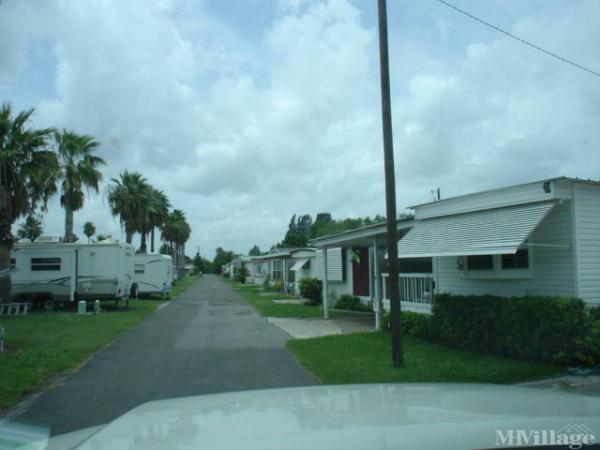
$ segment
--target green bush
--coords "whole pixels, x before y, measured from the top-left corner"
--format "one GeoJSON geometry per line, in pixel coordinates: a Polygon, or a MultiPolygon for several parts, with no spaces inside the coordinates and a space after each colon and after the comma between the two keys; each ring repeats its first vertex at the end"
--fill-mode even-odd
{"type": "Polygon", "coordinates": [[[301,296],[309,300],[309,304],[317,305],[322,303],[322,287],[321,282],[319,279],[312,277],[308,277],[306,278],[302,278],[299,282],[299,289],[301,296]]]}
{"type": "Polygon", "coordinates": [[[343,294],[345,295],[340,296],[336,303],[335,302],[334,308],[355,311],[364,311],[369,312],[373,309],[368,306],[364,304],[360,301],[359,297],[353,295],[347,294],[343,294]]]}
{"type": "MultiPolygon", "coordinates": [[[[432,320],[432,316],[428,314],[419,313],[408,311],[401,311],[401,325],[402,333],[408,335],[428,339],[432,338],[431,324],[432,320]]],[[[382,325],[383,329],[390,329],[390,312],[384,312],[382,319],[382,325]]]]}
{"type": "Polygon", "coordinates": [[[245,267],[239,267],[234,268],[234,280],[240,283],[245,283],[245,279],[249,276],[249,272],[247,268],[245,267]]]}
{"type": "Polygon", "coordinates": [[[593,364],[600,361],[595,349],[600,343],[593,333],[593,322],[586,311],[584,302],[578,299],[571,299],[531,296],[507,298],[486,295],[482,296],[466,296],[442,294],[436,297],[432,310],[431,333],[435,339],[452,346],[485,353],[494,353],[519,359],[555,362],[565,364],[593,364]]]}
{"type": "Polygon", "coordinates": [[[600,321],[600,306],[596,306],[589,309],[589,315],[592,321],[600,321]]]}

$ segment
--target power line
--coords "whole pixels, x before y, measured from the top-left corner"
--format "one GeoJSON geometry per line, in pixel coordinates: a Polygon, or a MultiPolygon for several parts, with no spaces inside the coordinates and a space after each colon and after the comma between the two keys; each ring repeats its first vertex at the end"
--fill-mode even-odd
{"type": "Polygon", "coordinates": [[[514,35],[507,31],[480,18],[479,18],[468,12],[444,0],[435,0],[440,3],[472,19],[497,31],[534,49],[561,61],[600,78],[600,73],[574,62],[559,55],[536,45],[524,39],[514,35]]]}

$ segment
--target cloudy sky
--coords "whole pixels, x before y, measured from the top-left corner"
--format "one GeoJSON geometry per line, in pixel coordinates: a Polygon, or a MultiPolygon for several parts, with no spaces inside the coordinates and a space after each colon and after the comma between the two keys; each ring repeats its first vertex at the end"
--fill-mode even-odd
{"type": "MultiPolygon", "coordinates": [[[[34,126],[56,126],[96,136],[102,145],[99,152],[110,164],[104,171],[107,180],[125,169],[138,170],[167,193],[175,207],[185,210],[193,229],[187,252],[193,254],[197,245],[208,258],[218,245],[245,254],[254,243],[265,249],[282,238],[291,214],[329,211],[337,218],[384,213],[376,0],[0,0],[0,101],[9,101],[16,110],[35,108],[34,126]]],[[[443,197],[559,175],[599,178],[600,159],[600,79],[539,53],[432,0],[396,0],[388,2],[392,92],[398,204],[399,209],[431,199],[430,190],[439,186],[443,197]]],[[[454,0],[455,4],[526,39],[600,72],[600,2],[593,0],[454,0]]],[[[118,222],[110,216],[104,196],[95,196],[75,215],[75,230],[81,235],[83,222],[92,220],[99,231],[123,238],[118,222]]],[[[63,213],[56,199],[45,216],[46,235],[63,233],[63,213]]]]}

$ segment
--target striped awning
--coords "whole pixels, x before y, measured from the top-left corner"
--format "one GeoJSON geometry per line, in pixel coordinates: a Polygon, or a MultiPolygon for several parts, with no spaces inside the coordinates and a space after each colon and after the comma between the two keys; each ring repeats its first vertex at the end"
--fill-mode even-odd
{"type": "Polygon", "coordinates": [[[290,270],[295,271],[303,269],[305,265],[309,262],[309,259],[308,258],[304,258],[296,261],[292,266],[290,270]]]}
{"type": "Polygon", "coordinates": [[[501,254],[515,254],[532,232],[554,207],[554,202],[543,202],[492,209],[427,219],[417,223],[398,243],[398,258],[446,256],[501,254]]]}

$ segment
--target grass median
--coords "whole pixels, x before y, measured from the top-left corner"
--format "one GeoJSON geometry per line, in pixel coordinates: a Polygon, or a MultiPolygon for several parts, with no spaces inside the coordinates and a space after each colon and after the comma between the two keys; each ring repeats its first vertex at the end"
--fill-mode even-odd
{"type": "Polygon", "coordinates": [[[391,345],[389,332],[376,332],[329,336],[310,339],[292,340],[287,343],[288,348],[304,366],[326,384],[405,382],[456,382],[513,383],[558,375],[564,371],[560,367],[548,364],[531,363],[455,349],[408,336],[403,337],[403,345],[405,357],[405,366],[401,368],[393,368],[391,361],[391,345]]]}
{"type": "MultiPolygon", "coordinates": [[[[261,316],[274,317],[311,318],[323,317],[323,308],[319,305],[295,304],[275,303],[274,300],[288,300],[299,299],[299,297],[268,291],[263,291],[259,285],[249,285],[238,283],[228,280],[228,284],[237,292],[241,295],[244,300],[260,312],[261,316]]],[[[342,312],[334,311],[330,312],[332,317],[340,317],[346,315],[342,312]]]]}
{"type": "Polygon", "coordinates": [[[37,390],[48,379],[64,371],[75,370],[94,352],[104,347],[137,325],[163,302],[158,300],[131,300],[127,309],[122,305],[115,309],[112,302],[103,303],[104,312],[97,315],[77,315],[74,310],[54,312],[34,312],[25,316],[4,316],[0,318],[0,324],[5,328],[5,352],[0,354],[0,372],[2,379],[0,386],[0,413],[5,412],[26,395],[37,390]]]}

